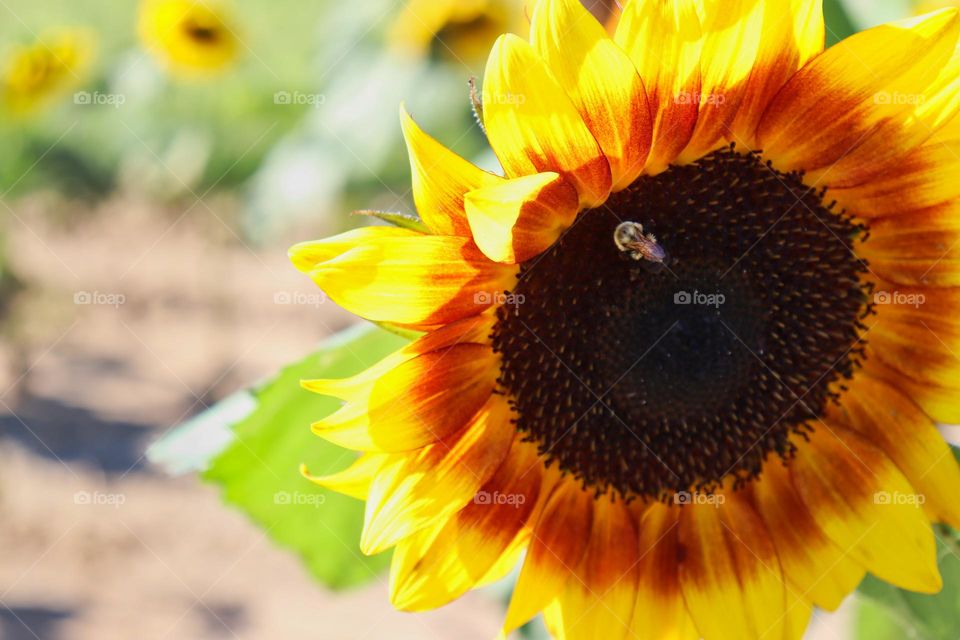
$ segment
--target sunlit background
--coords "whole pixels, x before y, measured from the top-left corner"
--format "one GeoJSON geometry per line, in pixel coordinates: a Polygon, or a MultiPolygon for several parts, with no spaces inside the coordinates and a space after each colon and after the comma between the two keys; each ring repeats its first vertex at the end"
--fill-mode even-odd
{"type": "MultiPolygon", "coordinates": [[[[496,168],[471,109],[469,79],[481,76],[487,51],[499,32],[526,30],[528,11],[525,0],[238,0],[234,3],[192,0],[0,0],[0,535],[0,637],[52,639],[173,638],[488,639],[497,635],[510,585],[489,587],[435,613],[412,616],[391,611],[382,560],[361,561],[356,544],[356,505],[312,503],[292,489],[291,520],[271,520],[243,509],[244,494],[221,499],[220,474],[302,481],[297,470],[270,458],[270,442],[234,443],[234,456],[210,472],[210,451],[195,452],[196,464],[166,465],[176,441],[147,460],[146,448],[223,399],[219,412],[244,416],[246,396],[234,395],[312,352],[321,340],[355,322],[288,265],[285,249],[293,243],[369,223],[350,211],[369,209],[412,213],[408,163],[396,113],[402,100],[429,132],[481,166],[496,168]]],[[[860,28],[951,3],[896,0],[827,1],[831,43],[860,28]]],[[[868,632],[852,630],[863,615],[854,601],[838,614],[816,620],[810,638],[907,638],[896,622],[870,620],[868,632]]],[[[222,450],[226,436],[213,430],[208,440],[213,453],[222,450]]],[[[590,8],[605,21],[614,3],[594,2],[590,8]]],[[[308,431],[308,421],[288,425],[278,416],[276,427],[308,431]]],[[[535,624],[523,636],[541,637],[535,624]]]]}

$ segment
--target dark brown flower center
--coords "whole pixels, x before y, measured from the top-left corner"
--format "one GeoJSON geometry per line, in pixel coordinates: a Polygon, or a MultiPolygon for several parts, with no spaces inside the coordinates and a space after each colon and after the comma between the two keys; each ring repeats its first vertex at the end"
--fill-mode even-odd
{"type": "Polygon", "coordinates": [[[656,177],[643,177],[599,208],[583,212],[562,238],[544,253],[522,265],[514,303],[500,308],[493,343],[503,360],[500,383],[518,411],[517,426],[552,462],[590,487],[631,497],[669,499],[681,491],[714,491],[727,476],[743,482],[756,476],[770,453],[786,458],[792,454],[791,435],[815,427],[839,380],[851,377],[864,351],[858,336],[870,300],[864,281],[865,265],[852,250],[866,230],[823,202],[823,193],[803,185],[800,175],[780,173],[753,154],[740,154],[731,148],[715,152],[693,165],[674,167],[656,177]]]}
{"type": "Polygon", "coordinates": [[[208,23],[203,23],[197,20],[188,20],[184,25],[184,30],[190,38],[200,44],[207,45],[212,45],[217,43],[221,37],[221,32],[217,25],[208,23]]]}

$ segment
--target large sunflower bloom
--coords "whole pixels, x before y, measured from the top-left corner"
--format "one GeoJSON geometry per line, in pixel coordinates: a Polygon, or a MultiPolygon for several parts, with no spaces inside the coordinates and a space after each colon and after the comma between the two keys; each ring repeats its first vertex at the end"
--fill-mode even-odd
{"type": "Polygon", "coordinates": [[[801,638],[814,606],[833,611],[868,572],[902,588],[929,593],[940,589],[932,522],[960,525],[960,469],[934,422],[960,422],[960,321],[960,181],[960,23],[956,9],[864,31],[825,51],[820,0],[654,0],[628,2],[612,39],[576,0],[541,0],[533,13],[531,43],[509,34],[496,41],[483,85],[483,123],[506,177],[486,173],[452,153],[401,114],[412,163],[414,201],[428,232],[401,228],[365,228],[291,249],[292,261],[342,306],[368,319],[425,331],[424,336],[356,378],[304,382],[309,389],[346,400],[343,409],[313,426],[317,435],[364,453],[349,470],[316,481],[368,501],[361,549],[371,554],[393,547],[392,602],[406,611],[434,608],[502,575],[526,552],[504,627],[507,633],[543,610],[550,630],[562,638],[801,638]]]}
{"type": "Polygon", "coordinates": [[[240,48],[240,43],[225,4],[216,0],[144,0],[140,7],[139,29],[142,42],[159,63],[175,74],[188,77],[209,75],[224,71],[236,58],[240,48]]]}

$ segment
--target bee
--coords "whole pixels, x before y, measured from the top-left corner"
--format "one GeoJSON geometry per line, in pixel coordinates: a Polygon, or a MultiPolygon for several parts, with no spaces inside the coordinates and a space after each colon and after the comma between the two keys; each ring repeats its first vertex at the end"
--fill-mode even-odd
{"type": "Polygon", "coordinates": [[[656,237],[652,233],[644,234],[643,224],[628,221],[618,225],[614,232],[614,241],[618,249],[622,252],[629,255],[633,260],[644,260],[657,269],[663,268],[668,260],[667,253],[657,241],[656,237]]]}

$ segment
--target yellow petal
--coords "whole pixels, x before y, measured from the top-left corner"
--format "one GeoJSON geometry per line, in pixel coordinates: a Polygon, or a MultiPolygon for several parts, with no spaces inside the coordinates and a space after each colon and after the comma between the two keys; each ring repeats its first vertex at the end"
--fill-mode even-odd
{"type": "Polygon", "coordinates": [[[862,376],[849,383],[850,388],[842,400],[851,428],[873,444],[881,448],[897,466],[923,500],[923,507],[930,517],[947,523],[956,528],[960,528],[960,504],[956,498],[960,493],[960,468],[955,457],[933,422],[910,399],[894,388],[882,382],[862,376]]]}
{"type": "Polygon", "coordinates": [[[926,324],[936,333],[942,329],[951,331],[960,326],[960,288],[911,287],[889,282],[876,278],[870,278],[869,282],[874,290],[874,307],[877,318],[876,322],[891,322],[921,324],[926,324]]]}
{"type": "Polygon", "coordinates": [[[615,34],[615,42],[627,53],[644,81],[653,121],[653,143],[647,162],[646,173],[655,174],[664,171],[688,144],[696,125],[701,84],[700,63],[702,41],[699,17],[694,0],[676,0],[665,2],[645,2],[635,1],[626,3],[615,34]]]}
{"type": "Polygon", "coordinates": [[[476,493],[490,478],[506,457],[514,434],[509,405],[501,396],[493,396],[468,425],[458,434],[413,453],[391,455],[383,464],[371,486],[366,508],[364,528],[361,538],[361,550],[368,555],[379,553],[419,530],[445,520],[465,506],[476,493]]]}
{"type": "Polygon", "coordinates": [[[869,341],[865,371],[894,388],[899,389],[935,421],[953,423],[957,421],[960,392],[960,381],[954,373],[960,351],[960,289],[918,287],[886,282],[873,279],[875,316],[867,321],[869,341]]]}
{"type": "Polygon", "coordinates": [[[372,239],[401,238],[415,238],[421,235],[414,231],[402,228],[389,226],[378,226],[376,227],[363,227],[355,229],[315,242],[305,242],[296,245],[289,250],[288,255],[295,268],[308,274],[318,263],[322,263],[350,250],[372,239]]]}
{"type": "Polygon", "coordinates": [[[762,119],[758,132],[760,146],[781,172],[799,169],[810,171],[830,166],[863,142],[885,120],[906,118],[915,108],[910,103],[893,97],[921,95],[952,56],[960,27],[955,10],[941,12],[928,18],[881,26],[853,35],[816,58],[795,74],[774,100],[762,119]]]}
{"type": "Polygon", "coordinates": [[[824,49],[825,31],[822,0],[763,0],[763,23],[759,48],[732,126],[730,139],[747,148],[756,148],[756,129],[764,112],[776,94],[796,71],[824,49]]]}
{"type": "Polygon", "coordinates": [[[656,502],[644,511],[639,527],[639,553],[637,598],[631,623],[631,638],[642,638],[646,640],[696,640],[700,637],[686,608],[680,586],[677,561],[679,550],[678,525],[679,510],[656,502]]]}
{"type": "Polygon", "coordinates": [[[360,500],[366,500],[373,479],[388,455],[379,453],[366,453],[357,458],[351,465],[342,471],[325,476],[315,476],[310,473],[306,466],[302,465],[300,469],[302,475],[312,482],[326,488],[360,500]]]}
{"type": "Polygon", "coordinates": [[[944,141],[934,141],[899,157],[894,169],[857,187],[830,189],[829,196],[859,217],[870,219],[886,217],[894,217],[911,213],[926,213],[926,209],[931,209],[930,213],[948,218],[956,217],[959,210],[957,200],[960,196],[960,181],[955,179],[960,171],[960,137],[944,141]]]}
{"type": "Polygon", "coordinates": [[[855,590],[867,572],[823,533],[794,488],[788,470],[778,456],[766,461],[759,479],[751,484],[758,511],[768,528],[786,577],[803,600],[808,600],[827,610],[834,611],[847,596],[855,590]]]}
{"type": "Polygon", "coordinates": [[[327,418],[312,425],[313,432],[329,441],[346,448],[364,451],[398,452],[416,449],[443,439],[464,427],[489,398],[494,389],[499,371],[498,359],[489,346],[474,344],[460,344],[449,348],[430,352],[406,361],[380,377],[363,392],[349,399],[346,406],[327,418]]]}
{"type": "MultiPolygon", "coordinates": [[[[875,357],[897,370],[915,379],[945,386],[954,386],[960,379],[960,328],[947,324],[934,330],[922,320],[905,322],[884,314],[887,305],[879,303],[880,314],[870,326],[867,357],[875,357]]],[[[891,294],[897,296],[908,295],[898,290],[891,294]]],[[[934,298],[936,290],[930,290],[929,296],[934,298]]]]}
{"type": "MultiPolygon", "coordinates": [[[[955,140],[960,139],[960,114],[955,114],[950,120],[943,124],[943,125],[936,133],[932,140],[935,142],[940,142],[948,140],[955,140]]],[[[954,58],[955,60],[958,54],[955,51],[954,58]]]]}
{"type": "Polygon", "coordinates": [[[528,539],[530,531],[529,519],[537,504],[541,483],[540,463],[534,446],[527,443],[515,442],[507,459],[468,505],[458,513],[437,534],[427,529],[400,543],[395,552],[391,577],[391,601],[399,610],[422,611],[445,605],[486,580],[487,576],[509,568],[528,539]],[[432,534],[433,538],[425,545],[422,538],[432,534]]]}
{"type": "Polygon", "coordinates": [[[692,97],[699,103],[698,121],[690,143],[681,155],[681,161],[692,161],[725,144],[730,137],[734,119],[744,98],[748,82],[763,41],[765,7],[769,2],[753,0],[700,0],[703,41],[701,56],[701,83],[700,94],[692,97]]]}
{"type": "Polygon", "coordinates": [[[517,267],[492,263],[476,248],[471,239],[446,236],[428,236],[414,232],[383,227],[369,227],[324,240],[300,244],[290,250],[291,260],[336,302],[348,310],[370,320],[391,322],[413,327],[443,324],[481,313],[495,302],[498,293],[513,288],[517,267]]]}
{"type": "Polygon", "coordinates": [[[606,498],[595,499],[591,532],[585,553],[580,565],[560,595],[560,605],[563,636],[571,640],[592,640],[598,638],[616,640],[628,637],[637,588],[637,563],[639,559],[637,530],[629,508],[621,502],[613,502],[606,498]]]}
{"type": "Polygon", "coordinates": [[[467,318],[445,325],[422,336],[406,345],[355,376],[342,379],[322,379],[302,380],[301,385],[306,389],[319,394],[331,396],[345,400],[352,400],[363,397],[368,397],[372,387],[380,378],[407,361],[422,355],[461,344],[488,344],[496,320],[491,313],[467,318]]]}
{"type": "Polygon", "coordinates": [[[574,105],[531,46],[517,36],[508,33],[497,40],[489,59],[483,85],[483,114],[489,141],[509,177],[517,177],[538,172],[556,172],[575,184],[583,206],[597,206],[605,200],[612,186],[610,167],[599,146],[574,105]]]}
{"type": "Polygon", "coordinates": [[[949,385],[940,385],[921,380],[917,380],[883,362],[878,358],[867,358],[863,365],[863,370],[865,374],[884,381],[899,389],[921,407],[926,414],[936,421],[947,424],[960,424],[960,383],[955,382],[949,385]]]}
{"type": "Polygon", "coordinates": [[[870,259],[869,264],[872,271],[881,276],[902,284],[910,286],[933,287],[960,287],[960,259],[950,257],[936,256],[905,259],[893,259],[884,256],[870,259]]]}
{"type": "Polygon", "coordinates": [[[705,640],[786,638],[786,591],[776,553],[765,526],[750,504],[737,492],[726,492],[723,504],[703,503],[685,506],[681,509],[679,537],[685,552],[679,571],[681,586],[691,616],[705,640]]]}
{"type": "Polygon", "coordinates": [[[467,194],[465,201],[468,218],[475,242],[488,258],[497,262],[510,263],[521,263],[539,254],[548,248],[575,219],[578,209],[578,197],[576,191],[556,173],[544,173],[509,180],[494,186],[480,189],[467,194]]]}
{"type": "MultiPolygon", "coordinates": [[[[872,273],[890,282],[885,288],[875,291],[875,299],[885,297],[895,304],[884,304],[879,310],[908,322],[910,318],[901,313],[899,309],[920,311],[944,296],[943,291],[926,291],[927,287],[948,286],[957,280],[958,263],[960,256],[960,201],[945,207],[938,207],[871,220],[869,239],[857,248],[857,253],[868,262],[872,273]],[[913,299],[901,294],[909,290],[913,299]],[[902,300],[908,304],[896,304],[896,300],[902,300]]],[[[956,304],[949,304],[951,313],[958,308],[956,304]]]]}
{"type": "Polygon", "coordinates": [[[798,592],[788,589],[786,593],[787,599],[787,609],[785,615],[785,637],[798,640],[804,638],[812,618],[813,608],[810,602],[802,597],[798,592]]]}
{"type": "Polygon", "coordinates": [[[557,640],[572,640],[567,638],[564,632],[563,613],[562,606],[559,600],[554,600],[543,611],[544,624],[550,638],[557,640]]]}
{"type": "Polygon", "coordinates": [[[566,93],[572,100],[590,131],[598,142],[610,165],[614,191],[629,186],[642,172],[650,148],[651,130],[650,111],[643,83],[629,57],[610,39],[605,30],[578,0],[542,0],[532,16],[531,42],[566,93]]]}
{"type": "MultiPolygon", "coordinates": [[[[436,543],[453,518],[446,520],[439,520],[417,531],[400,541],[392,551],[389,580],[389,588],[391,603],[399,610],[410,611],[414,610],[400,605],[407,604],[397,595],[403,591],[405,582],[409,581],[409,577],[428,553],[432,545],[436,543]]],[[[442,594],[429,594],[419,593],[420,597],[441,600],[442,594]]],[[[431,590],[431,585],[420,583],[421,592],[431,590]]]]}
{"type": "Polygon", "coordinates": [[[435,234],[469,237],[470,231],[464,208],[464,195],[469,191],[497,184],[502,179],[477,167],[461,157],[422,131],[403,106],[401,106],[401,123],[410,158],[413,196],[420,217],[435,234]]]}
{"type": "Polygon", "coordinates": [[[894,116],[886,118],[851,151],[828,168],[810,173],[807,181],[828,183],[837,188],[866,185],[885,175],[900,176],[903,170],[903,158],[928,141],[933,144],[951,141],[949,130],[943,131],[943,126],[955,116],[960,108],[960,48],[955,47],[953,57],[942,70],[933,83],[917,94],[882,93],[877,96],[878,100],[903,102],[906,107],[894,116]]]}
{"type": "Polygon", "coordinates": [[[934,536],[912,487],[886,455],[850,432],[836,426],[818,425],[806,443],[799,442],[797,455],[790,468],[795,487],[823,532],[842,549],[876,576],[899,587],[926,593],[934,593],[943,586],[937,568],[934,536]]]}
{"type": "Polygon", "coordinates": [[[550,495],[534,528],[533,536],[508,609],[504,629],[505,635],[526,623],[558,596],[571,576],[574,567],[578,566],[585,552],[590,533],[593,497],[574,480],[566,479],[558,484],[550,495]]]}

